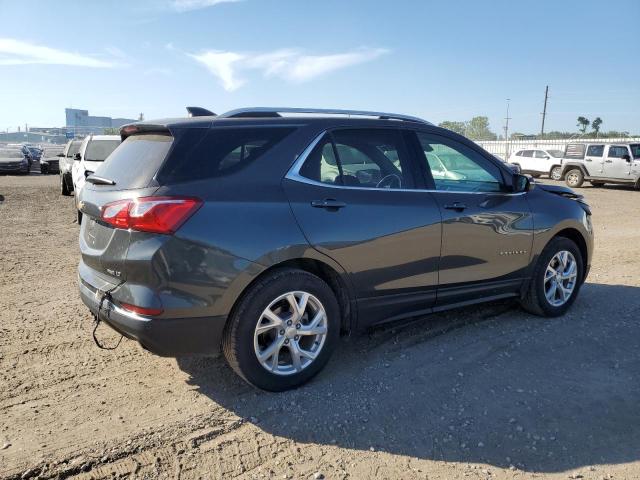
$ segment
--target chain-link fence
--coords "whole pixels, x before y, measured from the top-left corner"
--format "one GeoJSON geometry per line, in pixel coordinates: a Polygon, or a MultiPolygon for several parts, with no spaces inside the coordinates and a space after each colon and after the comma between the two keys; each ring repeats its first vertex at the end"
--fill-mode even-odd
{"type": "Polygon", "coordinates": [[[574,143],[593,143],[597,144],[606,143],[640,143],[640,137],[628,137],[624,138],[587,138],[557,139],[553,140],[549,139],[542,140],[530,139],[524,139],[504,141],[477,141],[477,143],[490,153],[504,160],[508,159],[511,154],[522,149],[536,149],[559,150],[564,151],[567,144],[574,143]]]}

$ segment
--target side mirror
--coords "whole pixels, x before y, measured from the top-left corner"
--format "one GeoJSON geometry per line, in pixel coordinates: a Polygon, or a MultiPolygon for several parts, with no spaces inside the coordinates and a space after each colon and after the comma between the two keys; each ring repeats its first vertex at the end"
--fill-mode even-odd
{"type": "Polygon", "coordinates": [[[550,159],[551,158],[547,155],[546,155],[542,158],[546,159],[550,159]]]}
{"type": "Polygon", "coordinates": [[[624,156],[623,154],[621,158],[628,162],[632,161],[631,160],[631,158],[629,154],[625,154],[624,156]]]}
{"type": "Polygon", "coordinates": [[[520,174],[514,174],[512,182],[513,186],[513,190],[517,193],[526,192],[530,190],[531,182],[530,178],[528,176],[520,174]]]}
{"type": "Polygon", "coordinates": [[[75,154],[73,158],[77,161],[81,160],[81,155],[79,152],[75,154]]]}

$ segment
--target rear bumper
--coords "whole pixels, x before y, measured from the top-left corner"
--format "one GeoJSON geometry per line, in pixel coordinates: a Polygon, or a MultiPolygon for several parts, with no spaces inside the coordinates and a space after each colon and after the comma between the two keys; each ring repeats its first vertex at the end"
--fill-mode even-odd
{"type": "MultiPolygon", "coordinates": [[[[138,341],[144,348],[157,355],[172,357],[187,355],[214,355],[219,353],[226,317],[208,317],[178,318],[168,319],[143,317],[127,311],[107,300],[103,303],[100,313],[100,319],[127,338],[138,341]]],[[[82,301],[90,310],[95,317],[98,313],[98,309],[101,295],[108,285],[93,286],[79,275],[79,290],[82,301]]]]}

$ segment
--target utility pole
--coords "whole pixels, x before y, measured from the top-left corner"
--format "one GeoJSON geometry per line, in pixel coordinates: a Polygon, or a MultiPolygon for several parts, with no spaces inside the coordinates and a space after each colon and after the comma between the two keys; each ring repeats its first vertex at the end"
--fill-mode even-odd
{"type": "Polygon", "coordinates": [[[509,157],[509,138],[508,134],[509,128],[509,120],[512,118],[509,115],[510,100],[511,99],[507,98],[507,106],[506,113],[504,130],[505,132],[505,161],[507,161],[509,157]]]}
{"type": "Polygon", "coordinates": [[[548,94],[549,87],[547,84],[545,91],[544,106],[542,114],[541,136],[541,138],[544,134],[545,121],[547,108],[548,94]]]}

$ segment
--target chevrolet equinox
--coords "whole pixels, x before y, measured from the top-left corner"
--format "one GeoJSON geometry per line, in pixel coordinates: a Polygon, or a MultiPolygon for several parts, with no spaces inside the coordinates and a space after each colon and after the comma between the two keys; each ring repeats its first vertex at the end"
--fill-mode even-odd
{"type": "Polygon", "coordinates": [[[190,118],[139,122],[121,128],[122,143],[88,179],[77,203],[85,219],[80,231],[79,291],[95,318],[158,355],[213,354],[221,349],[229,365],[246,381],[263,389],[280,392],[308,381],[324,367],[343,332],[354,332],[385,322],[492,300],[516,297],[527,312],[550,317],[564,314],[574,301],[589,271],[593,242],[590,207],[567,187],[542,185],[515,172],[468,139],[412,116],[371,112],[281,108],[239,109],[218,116],[195,107],[190,118]]]}

